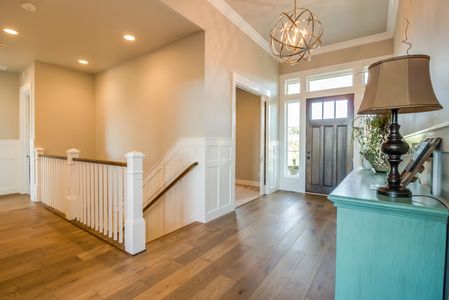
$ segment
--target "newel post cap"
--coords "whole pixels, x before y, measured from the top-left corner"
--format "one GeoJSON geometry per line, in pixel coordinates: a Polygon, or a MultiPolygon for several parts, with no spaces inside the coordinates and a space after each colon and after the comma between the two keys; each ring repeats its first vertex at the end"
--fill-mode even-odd
{"type": "Polygon", "coordinates": [[[67,154],[80,154],[80,150],[72,148],[72,149],[67,150],[66,153],[67,154]]]}
{"type": "Polygon", "coordinates": [[[43,154],[45,151],[45,149],[43,148],[37,147],[39,148],[35,148],[35,153],[39,154],[43,154]]]}
{"type": "Polygon", "coordinates": [[[142,158],[146,156],[142,153],[137,151],[132,151],[130,152],[129,152],[124,156],[128,159],[138,158],[142,158]]]}

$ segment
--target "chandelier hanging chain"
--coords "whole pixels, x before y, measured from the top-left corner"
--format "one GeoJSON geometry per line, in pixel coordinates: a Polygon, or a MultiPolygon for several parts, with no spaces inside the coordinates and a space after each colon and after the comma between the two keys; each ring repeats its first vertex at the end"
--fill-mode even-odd
{"type": "Polygon", "coordinates": [[[294,7],[295,17],[296,19],[297,5],[297,0],[294,0],[294,7]]]}

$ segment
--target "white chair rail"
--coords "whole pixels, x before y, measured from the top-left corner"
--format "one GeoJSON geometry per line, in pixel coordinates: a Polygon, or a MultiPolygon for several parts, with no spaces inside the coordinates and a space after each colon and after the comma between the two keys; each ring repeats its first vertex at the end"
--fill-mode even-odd
{"type": "Polygon", "coordinates": [[[127,252],[134,255],[145,250],[145,226],[142,209],[143,198],[142,194],[143,180],[143,154],[138,152],[130,152],[125,155],[127,163],[86,159],[79,158],[81,152],[76,149],[71,149],[66,152],[67,156],[57,156],[45,155],[44,149],[38,147],[35,151],[35,179],[35,201],[40,202],[64,215],[70,221],[81,224],[97,234],[102,235],[120,246],[127,252]]]}

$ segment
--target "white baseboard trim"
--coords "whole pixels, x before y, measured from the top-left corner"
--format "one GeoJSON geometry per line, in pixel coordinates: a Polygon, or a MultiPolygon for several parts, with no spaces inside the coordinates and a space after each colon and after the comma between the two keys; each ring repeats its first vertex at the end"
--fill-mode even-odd
{"type": "Polygon", "coordinates": [[[267,194],[271,194],[275,192],[276,192],[281,190],[277,187],[270,187],[272,188],[267,188],[266,193],[267,194]]]}
{"type": "Polygon", "coordinates": [[[232,203],[225,206],[215,210],[207,213],[206,216],[206,222],[209,222],[224,215],[233,211],[234,211],[235,208],[234,203],[232,203]]]}
{"type": "Polygon", "coordinates": [[[260,183],[256,181],[244,180],[240,179],[236,179],[235,182],[237,184],[243,185],[256,187],[260,187],[260,183]]]}
{"type": "Polygon", "coordinates": [[[0,195],[4,195],[15,194],[19,193],[19,190],[15,187],[7,187],[3,188],[0,188],[0,195]]]}

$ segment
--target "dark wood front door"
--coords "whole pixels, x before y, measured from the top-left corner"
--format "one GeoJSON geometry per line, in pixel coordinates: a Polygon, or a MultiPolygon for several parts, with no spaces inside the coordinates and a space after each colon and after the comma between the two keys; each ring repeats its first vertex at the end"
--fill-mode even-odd
{"type": "Polygon", "coordinates": [[[329,194],[344,178],[353,169],[353,155],[352,124],[354,112],[354,94],[307,99],[307,138],[306,147],[307,155],[306,164],[307,170],[306,177],[306,191],[314,193],[329,194]]]}

